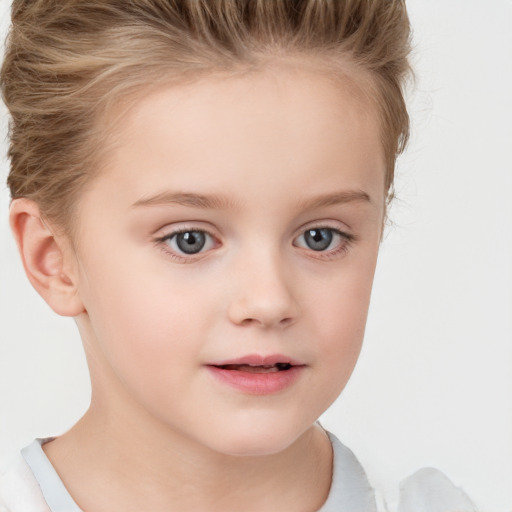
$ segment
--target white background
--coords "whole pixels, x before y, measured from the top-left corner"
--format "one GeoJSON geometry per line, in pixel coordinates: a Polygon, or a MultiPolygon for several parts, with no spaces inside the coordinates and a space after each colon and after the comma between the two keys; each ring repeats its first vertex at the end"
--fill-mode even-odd
{"type": "MultiPolygon", "coordinates": [[[[407,154],[399,161],[397,186],[398,198],[390,214],[395,224],[387,230],[378,266],[364,350],[352,379],[339,400],[323,417],[323,423],[356,452],[373,482],[393,499],[399,480],[423,466],[436,466],[469,493],[483,512],[512,512],[512,43],[512,0],[408,0],[415,45],[413,60],[418,80],[410,95],[412,138],[407,154]]],[[[0,468],[4,470],[15,451],[36,437],[57,434],[69,428],[86,409],[90,390],[80,341],[72,320],[57,317],[31,288],[23,274],[7,225],[9,196],[5,185],[0,186],[0,468]]],[[[6,31],[9,1],[0,0],[1,37],[6,31]]],[[[6,114],[0,110],[1,155],[5,155],[6,114]]],[[[8,166],[4,156],[0,160],[0,178],[4,184],[8,166]]]]}

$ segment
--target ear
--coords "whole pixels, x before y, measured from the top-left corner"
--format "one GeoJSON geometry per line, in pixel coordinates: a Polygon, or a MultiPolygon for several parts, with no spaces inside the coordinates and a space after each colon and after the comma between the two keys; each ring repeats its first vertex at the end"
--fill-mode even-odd
{"type": "Polygon", "coordinates": [[[36,290],[56,313],[63,316],[75,316],[83,312],[84,308],[79,296],[77,286],[76,258],[70,244],[64,236],[56,237],[45,224],[42,219],[38,205],[34,201],[24,198],[12,200],[10,211],[10,223],[18,248],[27,277],[36,290]]]}

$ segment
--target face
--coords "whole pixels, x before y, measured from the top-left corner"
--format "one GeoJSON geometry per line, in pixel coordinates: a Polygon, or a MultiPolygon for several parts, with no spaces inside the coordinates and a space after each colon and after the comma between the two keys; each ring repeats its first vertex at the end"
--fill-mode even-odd
{"type": "Polygon", "coordinates": [[[78,290],[86,312],[78,319],[91,369],[94,402],[145,422],[153,422],[172,434],[224,454],[262,454],[282,451],[308,429],[342,391],[353,369],[361,346],[383,221],[385,164],[379,141],[379,125],[372,112],[344,88],[306,72],[267,71],[240,78],[208,79],[192,85],[162,89],[145,97],[130,111],[122,128],[115,134],[116,144],[107,167],[84,194],[77,208],[79,235],[76,251],[78,290]]]}

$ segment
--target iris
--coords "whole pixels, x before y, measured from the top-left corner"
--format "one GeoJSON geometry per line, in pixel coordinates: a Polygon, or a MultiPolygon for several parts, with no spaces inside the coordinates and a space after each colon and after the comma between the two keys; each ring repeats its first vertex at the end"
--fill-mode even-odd
{"type": "Polygon", "coordinates": [[[181,251],[186,254],[195,254],[201,251],[205,245],[206,241],[206,236],[204,232],[198,231],[190,231],[186,232],[175,234],[176,240],[176,244],[181,251]]]}
{"type": "Polygon", "coordinates": [[[304,233],[304,239],[306,243],[309,248],[315,251],[322,251],[328,248],[332,241],[333,237],[333,233],[331,229],[324,228],[322,229],[310,229],[304,233]]]}

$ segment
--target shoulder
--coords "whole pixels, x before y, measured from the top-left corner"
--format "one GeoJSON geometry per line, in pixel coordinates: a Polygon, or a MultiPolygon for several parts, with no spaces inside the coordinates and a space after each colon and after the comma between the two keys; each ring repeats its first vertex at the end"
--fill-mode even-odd
{"type": "Polygon", "coordinates": [[[331,488],[328,499],[324,506],[319,512],[341,512],[346,510],[352,512],[420,512],[477,512],[477,509],[467,494],[460,488],[454,485],[448,477],[438,470],[433,468],[423,468],[401,481],[399,485],[399,502],[388,503],[384,497],[371,486],[363,468],[352,451],[344,445],[332,434],[327,432],[333,448],[333,472],[331,488]]]}
{"type": "Polygon", "coordinates": [[[16,458],[8,471],[0,476],[0,512],[50,512],[41,492],[39,485],[33,475],[31,469],[20,454],[16,458]]]}
{"type": "Polygon", "coordinates": [[[438,470],[433,468],[424,468],[419,470],[412,475],[405,479],[400,484],[400,499],[398,508],[398,512],[415,512],[420,510],[426,512],[477,512],[476,508],[467,494],[460,488],[455,486],[448,477],[438,470]]]}
{"type": "Polygon", "coordinates": [[[331,487],[327,501],[319,512],[376,512],[376,505],[374,492],[370,484],[363,468],[352,451],[344,445],[332,434],[327,431],[333,450],[333,467],[331,487]]]}

